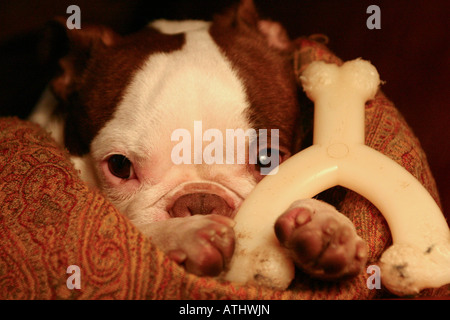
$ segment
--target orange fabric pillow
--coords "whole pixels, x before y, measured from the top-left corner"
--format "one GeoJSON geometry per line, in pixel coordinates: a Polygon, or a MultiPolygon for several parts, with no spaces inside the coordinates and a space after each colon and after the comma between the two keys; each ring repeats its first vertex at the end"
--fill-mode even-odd
{"type": "MultiPolygon", "coordinates": [[[[364,299],[386,296],[386,290],[368,289],[366,283],[369,274],[364,273],[353,279],[332,283],[313,280],[299,272],[295,282],[290,290],[280,291],[254,286],[242,286],[206,277],[202,278],[189,274],[169,259],[143,235],[105,199],[99,191],[89,189],[79,178],[66,153],[37,125],[14,118],[1,118],[0,126],[0,299],[364,299]],[[69,289],[66,282],[71,275],[66,269],[73,264],[80,268],[80,289],[69,289]]],[[[366,107],[366,141],[368,145],[388,155],[407,169],[420,180],[439,203],[438,193],[425,156],[417,140],[393,104],[380,92],[366,107]]],[[[378,210],[358,194],[348,191],[341,205],[341,211],[352,219],[359,234],[369,243],[370,255],[368,264],[374,264],[391,242],[388,226],[378,210]]],[[[296,41],[298,49],[294,57],[295,72],[300,72],[309,61],[321,60],[341,62],[324,46],[305,37],[296,41]]],[[[450,285],[436,290],[426,290],[420,295],[450,295],[450,285]]]]}

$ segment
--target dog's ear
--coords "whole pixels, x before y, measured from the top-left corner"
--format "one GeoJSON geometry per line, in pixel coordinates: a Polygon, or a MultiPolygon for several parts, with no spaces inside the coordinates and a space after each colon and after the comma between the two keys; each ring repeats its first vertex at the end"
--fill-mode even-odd
{"type": "Polygon", "coordinates": [[[67,29],[65,18],[59,17],[48,23],[46,45],[46,54],[49,59],[54,59],[58,60],[58,70],[56,75],[51,82],[51,89],[57,97],[63,100],[67,100],[71,93],[75,91],[77,79],[81,76],[91,55],[91,52],[101,47],[110,46],[117,42],[121,37],[108,27],[97,25],[83,25],[83,29],[67,29]]]}
{"type": "Polygon", "coordinates": [[[260,18],[255,6],[253,0],[241,0],[238,6],[237,6],[235,18],[238,25],[242,27],[244,25],[252,28],[257,27],[258,22],[260,18]]]}
{"type": "Polygon", "coordinates": [[[89,151],[89,140],[92,132],[88,124],[88,117],[85,109],[79,106],[73,109],[73,102],[78,100],[77,94],[79,87],[83,85],[83,80],[85,76],[90,59],[98,51],[114,45],[122,39],[121,37],[109,28],[104,26],[83,24],[82,29],[69,29],[66,25],[66,18],[56,18],[47,24],[43,31],[40,46],[40,56],[42,63],[50,69],[53,75],[48,86],[59,101],[57,112],[66,119],[64,134],[65,144],[72,155],[83,155],[89,151]]]}
{"type": "Polygon", "coordinates": [[[287,32],[283,26],[279,23],[274,21],[261,18],[254,4],[253,0],[241,0],[238,4],[232,7],[223,14],[216,16],[214,20],[216,23],[243,31],[255,32],[264,37],[269,46],[283,51],[287,51],[291,49],[292,45],[287,32]]]}

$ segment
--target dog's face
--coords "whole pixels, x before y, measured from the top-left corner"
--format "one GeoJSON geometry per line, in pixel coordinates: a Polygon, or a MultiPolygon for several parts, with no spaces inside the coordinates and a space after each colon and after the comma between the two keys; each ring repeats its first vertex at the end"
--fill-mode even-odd
{"type": "Polygon", "coordinates": [[[263,169],[271,169],[290,155],[292,151],[293,134],[298,111],[296,85],[288,55],[289,44],[278,24],[259,20],[250,2],[244,1],[241,5],[209,22],[190,21],[180,22],[157,21],[148,28],[130,36],[122,37],[105,28],[91,27],[69,33],[70,49],[60,62],[62,72],[52,83],[53,89],[66,110],[65,140],[69,151],[76,155],[88,155],[92,160],[100,187],[111,201],[137,225],[170,218],[201,214],[216,213],[232,217],[251,190],[264,175],[263,169]],[[240,140],[232,133],[253,132],[240,140]],[[239,147],[244,147],[245,152],[239,157],[239,147]]]}

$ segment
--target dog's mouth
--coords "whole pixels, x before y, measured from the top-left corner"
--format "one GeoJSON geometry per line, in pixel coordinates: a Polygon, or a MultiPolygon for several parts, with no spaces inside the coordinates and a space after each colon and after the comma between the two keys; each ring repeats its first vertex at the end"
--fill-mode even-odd
{"type": "Polygon", "coordinates": [[[217,214],[233,218],[243,199],[234,192],[218,183],[201,181],[203,182],[190,182],[182,184],[170,192],[164,197],[167,202],[166,210],[171,217],[185,217],[200,214],[200,215],[217,214]]]}

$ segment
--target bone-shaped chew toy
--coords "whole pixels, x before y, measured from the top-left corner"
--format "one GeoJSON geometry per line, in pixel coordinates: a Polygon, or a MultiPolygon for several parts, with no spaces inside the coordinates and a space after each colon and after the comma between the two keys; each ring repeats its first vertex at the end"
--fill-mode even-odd
{"type": "Polygon", "coordinates": [[[414,294],[425,288],[438,287],[450,283],[450,231],[442,213],[430,194],[408,171],[386,156],[365,145],[365,102],[375,97],[380,81],[376,68],[367,61],[358,59],[344,63],[341,67],[320,61],[312,62],[301,76],[302,85],[309,98],[315,102],[314,129],[313,145],[290,158],[278,167],[278,173],[265,177],[244,202],[235,219],[237,240],[235,253],[224,279],[242,283],[256,283],[282,289],[287,288],[294,276],[294,265],[280,245],[273,231],[275,220],[296,200],[310,198],[333,186],[340,185],[359,193],[370,201],[380,210],[387,221],[393,238],[393,245],[384,252],[380,260],[382,282],[392,292],[399,295],[414,294]]]}

